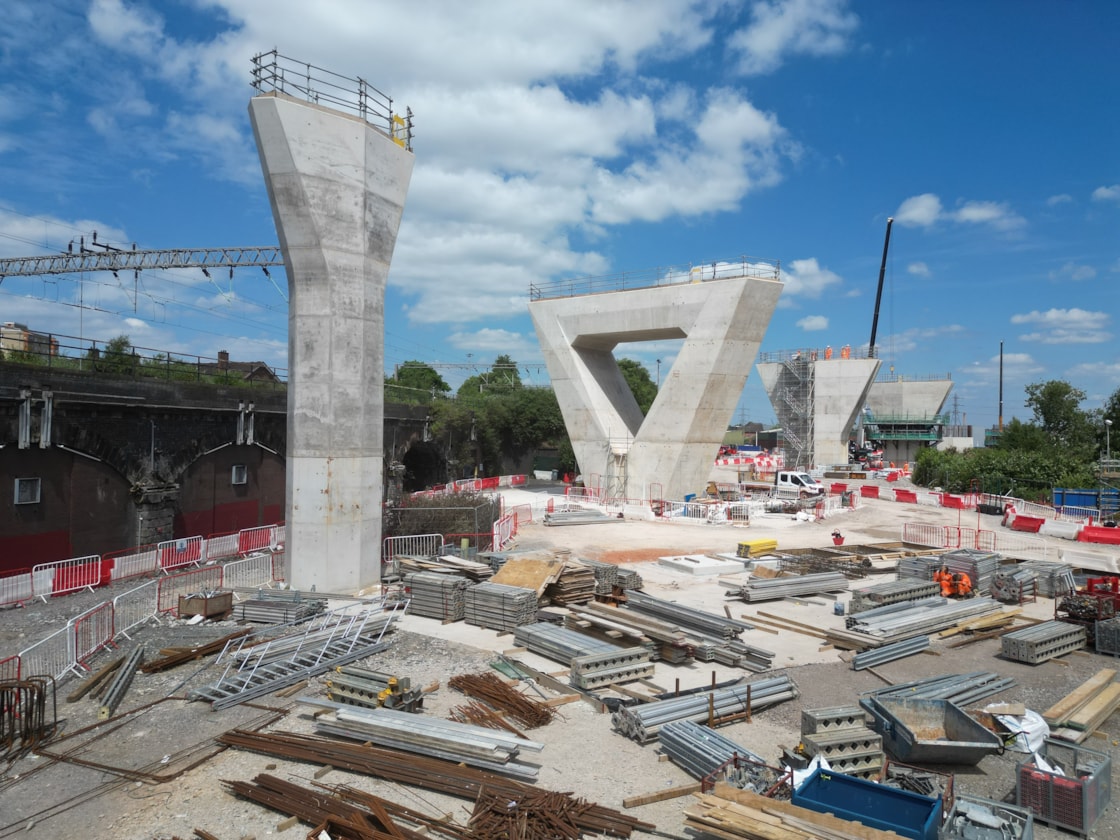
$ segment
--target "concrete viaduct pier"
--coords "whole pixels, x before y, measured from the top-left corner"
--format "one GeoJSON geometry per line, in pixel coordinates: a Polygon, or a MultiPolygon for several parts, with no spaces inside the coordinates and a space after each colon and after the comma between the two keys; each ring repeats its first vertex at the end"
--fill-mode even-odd
{"type": "Polygon", "coordinates": [[[384,290],[413,166],[409,122],[392,112],[392,102],[362,81],[343,78],[299,62],[285,69],[286,59],[273,52],[254,58],[254,85],[259,93],[249,102],[249,112],[287,272],[289,288],[289,370],[286,505],[288,578],[295,589],[348,592],[377,583],[380,573],[383,454],[384,290]],[[335,91],[326,101],[315,89],[335,91]],[[322,100],[340,107],[323,107],[322,100]]]}
{"type": "Polygon", "coordinates": [[[714,457],[723,440],[782,289],[777,263],[746,260],[658,272],[642,279],[632,273],[619,278],[590,278],[584,281],[563,281],[531,290],[530,312],[576,457],[586,482],[596,483],[607,497],[627,499],[676,499],[705,490],[714,457]],[[683,339],[680,351],[644,419],[612,353],[619,343],[683,339]]]}

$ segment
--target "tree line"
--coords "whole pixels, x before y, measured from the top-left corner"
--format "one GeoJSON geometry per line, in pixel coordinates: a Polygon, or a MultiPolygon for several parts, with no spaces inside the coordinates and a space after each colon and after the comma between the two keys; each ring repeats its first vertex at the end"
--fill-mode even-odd
{"type": "Polygon", "coordinates": [[[1012,418],[999,434],[994,446],[963,451],[928,448],[919,453],[913,475],[914,483],[928,487],[938,486],[949,492],[980,492],[1012,495],[1034,501],[1049,502],[1053,488],[1097,488],[1102,482],[1101,462],[1111,447],[1111,429],[1105,421],[1120,421],[1120,388],[1114,392],[1101,408],[1085,410],[1081,407],[1086,398],[1085,392],[1061,380],[1050,380],[1027,385],[1025,405],[1033,413],[1028,421],[1012,418]]]}

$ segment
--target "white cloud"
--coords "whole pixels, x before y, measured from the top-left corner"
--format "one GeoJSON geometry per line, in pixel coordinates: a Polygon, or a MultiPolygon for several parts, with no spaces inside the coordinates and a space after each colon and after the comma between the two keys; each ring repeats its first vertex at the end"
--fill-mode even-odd
{"type": "Polygon", "coordinates": [[[1102,186],[1095,189],[1091,196],[1094,201],[1111,202],[1120,202],[1120,184],[1108,186],[1102,186]]]}
{"type": "Polygon", "coordinates": [[[940,198],[931,192],[908,198],[902,202],[894,216],[900,225],[912,227],[929,227],[941,221],[952,221],[963,224],[985,224],[1004,232],[1016,230],[1026,225],[1026,220],[1017,214],[1005,203],[989,201],[961,201],[956,210],[944,210],[940,198]]]}
{"type": "Polygon", "coordinates": [[[750,75],[774,72],[788,56],[802,55],[819,56],[839,55],[848,49],[851,37],[859,25],[859,17],[847,10],[847,0],[764,0],[753,5],[751,24],[735,33],[729,41],[729,47],[740,52],[740,72],[750,75]]]}
{"type": "Polygon", "coordinates": [[[1073,202],[1073,198],[1068,194],[1058,194],[1049,197],[1046,201],[1048,206],[1056,206],[1073,202]]]}
{"type": "Polygon", "coordinates": [[[782,276],[785,283],[782,299],[789,297],[800,297],[817,300],[826,289],[842,283],[840,276],[828,269],[821,267],[816,258],[792,260],[783,270],[782,276]]]}
{"type": "Polygon", "coordinates": [[[816,315],[811,315],[796,321],[796,325],[807,332],[824,330],[829,328],[829,320],[826,316],[816,315]]]}
{"type": "Polygon", "coordinates": [[[1086,311],[1078,308],[1069,309],[1050,309],[1043,312],[1037,310],[1012,316],[1011,323],[1018,325],[1038,325],[1042,331],[1021,335],[1020,340],[1052,345],[1059,344],[1098,344],[1111,340],[1112,334],[1106,329],[1111,319],[1107,313],[1086,311]]]}
{"type": "Polygon", "coordinates": [[[1097,272],[1095,268],[1091,266],[1077,264],[1072,262],[1068,262],[1056,270],[1049,271],[1049,277],[1051,280],[1062,281],[1066,280],[1075,281],[1081,281],[1090,280],[1096,277],[1097,272]]]}
{"type": "Polygon", "coordinates": [[[930,277],[932,274],[927,264],[923,262],[918,261],[908,264],[906,269],[908,273],[919,277],[926,278],[930,277]]]}

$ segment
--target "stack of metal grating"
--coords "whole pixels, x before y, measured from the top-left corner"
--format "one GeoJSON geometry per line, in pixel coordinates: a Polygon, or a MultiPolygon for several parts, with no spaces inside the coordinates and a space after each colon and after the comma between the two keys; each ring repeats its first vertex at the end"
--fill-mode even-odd
{"type": "Polygon", "coordinates": [[[515,627],[513,631],[516,644],[542,656],[563,664],[569,666],[574,658],[581,656],[614,652],[620,650],[618,645],[598,640],[575,630],[545,622],[536,622],[515,627]]]}
{"type": "Polygon", "coordinates": [[[405,576],[405,584],[409,591],[409,610],[411,614],[451,621],[458,621],[464,618],[466,606],[465,591],[472,585],[470,581],[463,577],[435,572],[418,572],[405,576]]]}
{"type": "Polygon", "coordinates": [[[702,781],[717,771],[726,768],[721,779],[740,789],[748,789],[763,796],[782,780],[783,771],[767,766],[763,758],[708,727],[689,720],[669,721],[660,728],[660,750],[692,777],[702,781]]]}
{"type": "Polygon", "coordinates": [[[685,720],[718,722],[725,718],[738,719],[749,711],[753,713],[798,696],[797,686],[787,674],[749,683],[742,682],[708,691],[657,700],[631,707],[623,707],[612,714],[612,725],[616,731],[642,744],[656,740],[663,725],[671,721],[685,720]]]}
{"type": "Polygon", "coordinates": [[[952,601],[939,597],[893,604],[860,613],[845,620],[849,630],[876,637],[881,641],[898,641],[939,631],[965,620],[1002,610],[1002,605],[990,598],[976,598],[959,601],[952,601]]]}
{"type": "Polygon", "coordinates": [[[916,579],[926,581],[931,581],[934,572],[940,568],[942,564],[940,556],[935,555],[906,556],[899,559],[897,565],[897,579],[916,579]]]}
{"type": "Polygon", "coordinates": [[[911,578],[890,581],[854,590],[848,608],[849,613],[856,613],[903,601],[912,601],[941,595],[938,583],[911,578]]]}
{"type": "Polygon", "coordinates": [[[920,698],[947,700],[959,706],[966,707],[981,700],[1001,692],[1015,684],[1015,680],[993,672],[972,672],[968,673],[940,675],[906,683],[902,683],[867,692],[869,696],[877,697],[920,698]]]}
{"type": "Polygon", "coordinates": [[[1085,647],[1087,642],[1087,632],[1085,627],[1061,621],[1049,621],[1004,634],[1001,638],[1001,653],[1005,658],[1029,664],[1038,664],[1045,661],[1085,647]]]}
{"type": "Polygon", "coordinates": [[[492,583],[488,581],[471,587],[465,590],[465,601],[464,620],[469,624],[495,630],[509,630],[522,625],[534,623],[537,617],[538,601],[536,592],[525,588],[492,583]]]}
{"type": "Polygon", "coordinates": [[[989,595],[991,588],[991,581],[994,574],[999,570],[1002,560],[1002,555],[992,552],[966,548],[959,548],[941,555],[941,561],[953,573],[968,573],[973,586],[973,592],[978,595],[989,595]]]}
{"type": "Polygon", "coordinates": [[[571,659],[570,683],[573,687],[589,690],[653,677],[654,670],[649,650],[640,647],[618,649],[608,652],[578,656],[571,659]]]}
{"type": "Polygon", "coordinates": [[[801,732],[801,743],[806,754],[812,757],[819,756],[827,760],[832,770],[864,778],[876,778],[883,767],[882,736],[870,729],[863,709],[856,705],[802,711],[801,732]]]}
{"type": "Polygon", "coordinates": [[[728,592],[729,597],[738,597],[749,603],[822,593],[842,592],[849,589],[849,581],[843,574],[836,572],[767,579],[759,578],[749,580],[737,589],[728,592]]]}
{"type": "Polygon", "coordinates": [[[1120,655],[1120,616],[1104,620],[1098,620],[1095,625],[1095,648],[1098,653],[1112,655],[1120,655]]]}
{"type": "Polygon", "coordinates": [[[269,624],[287,624],[305,621],[326,610],[327,599],[318,597],[309,597],[301,592],[285,591],[259,590],[254,597],[233,604],[233,617],[234,621],[269,624]]]}
{"type": "Polygon", "coordinates": [[[1061,562],[1033,559],[1021,561],[1016,567],[1020,569],[1031,569],[1035,574],[1035,581],[1037,594],[1045,597],[1054,598],[1064,595],[1075,590],[1071,567],[1061,562]]]}

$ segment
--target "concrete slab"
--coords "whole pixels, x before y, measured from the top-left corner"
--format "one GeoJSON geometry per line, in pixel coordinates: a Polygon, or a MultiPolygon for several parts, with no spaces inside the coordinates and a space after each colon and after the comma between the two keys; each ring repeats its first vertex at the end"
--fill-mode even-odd
{"type": "Polygon", "coordinates": [[[659,565],[696,576],[709,576],[744,572],[745,570],[741,562],[732,562],[706,555],[678,555],[658,558],[659,565]]]}

